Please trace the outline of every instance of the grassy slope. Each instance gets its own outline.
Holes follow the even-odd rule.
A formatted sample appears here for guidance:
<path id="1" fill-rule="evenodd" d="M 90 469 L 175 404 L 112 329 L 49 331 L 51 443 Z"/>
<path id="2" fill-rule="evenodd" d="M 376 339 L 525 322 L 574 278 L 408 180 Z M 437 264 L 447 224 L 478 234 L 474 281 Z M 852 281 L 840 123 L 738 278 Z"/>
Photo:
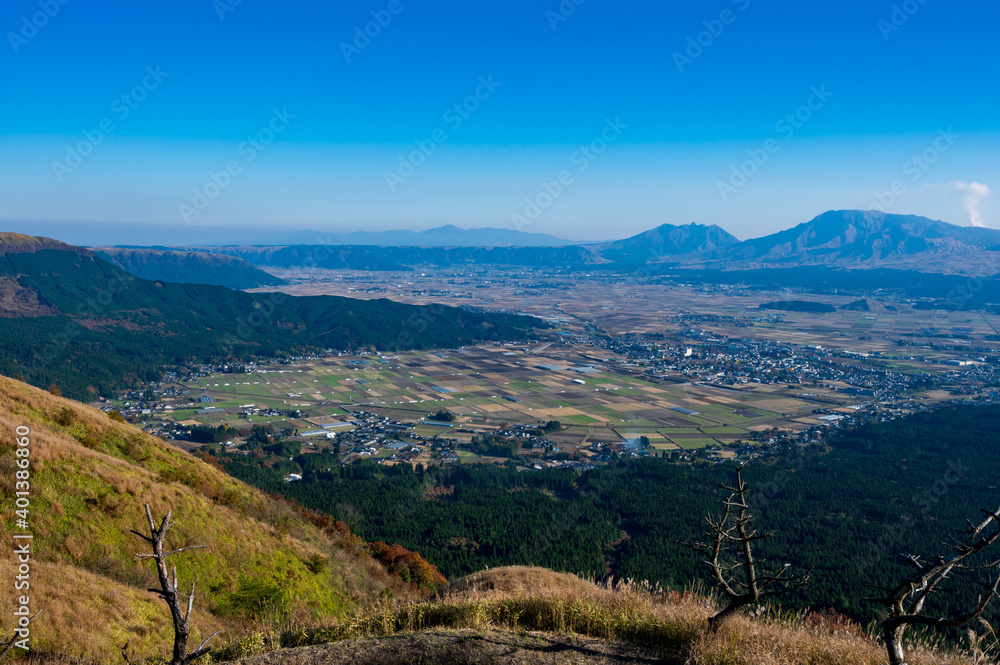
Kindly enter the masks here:
<path id="1" fill-rule="evenodd" d="M 31 252 L 38 251 L 42 249 L 53 249 L 73 251 L 82 251 L 74 247 L 53 239 L 45 237 L 39 237 L 16 233 L 4 232 L 0 232 L 0 252 Z"/>
<path id="2" fill-rule="evenodd" d="M 831 614 L 790 614 L 767 610 L 732 620 L 715 636 L 707 635 L 706 618 L 717 609 L 717 602 L 701 593 L 667 593 L 629 581 L 613 585 L 597 585 L 570 575 L 537 568 L 507 567 L 476 573 L 458 581 L 435 600 L 384 609 L 381 613 L 359 615 L 329 629 L 285 636 L 285 644 L 303 645 L 243 659 L 249 665 L 291 663 L 298 665 L 373 663 L 380 665 L 407 665 L 411 663 L 543 663 L 555 665 L 639 662 L 696 665 L 875 665 L 885 661 L 885 649 L 857 626 Z M 910 649 L 910 665 L 971 665 L 993 661 L 940 652 L 925 645 Z"/>
<path id="3" fill-rule="evenodd" d="M 172 508 L 176 524 L 167 541 L 172 547 L 205 544 L 209 548 L 174 556 L 182 588 L 197 582 L 195 629 L 229 629 L 224 638 L 236 639 L 261 611 L 258 601 L 264 599 L 266 613 L 304 624 L 331 621 L 376 597 L 392 580 L 372 558 L 350 554 L 284 504 L 246 486 L 205 463 L 100 412 L 0 376 L 0 514 L 0 541 L 12 543 L 15 427 L 25 425 L 31 428 L 31 530 L 35 537 L 30 589 L 35 609 L 44 609 L 32 631 L 34 652 L 63 654 L 104 662 L 118 661 L 117 648 L 129 639 L 139 657 L 162 654 L 170 634 L 165 604 L 144 589 L 156 585 L 151 563 L 140 564 L 132 557 L 147 547 L 128 530 L 143 530 L 142 503 L 149 502 L 158 517 Z M 10 630 L 13 592 L 0 593 L 0 630 Z M 14 570 L 11 547 L 0 548 L 0 569 Z"/>

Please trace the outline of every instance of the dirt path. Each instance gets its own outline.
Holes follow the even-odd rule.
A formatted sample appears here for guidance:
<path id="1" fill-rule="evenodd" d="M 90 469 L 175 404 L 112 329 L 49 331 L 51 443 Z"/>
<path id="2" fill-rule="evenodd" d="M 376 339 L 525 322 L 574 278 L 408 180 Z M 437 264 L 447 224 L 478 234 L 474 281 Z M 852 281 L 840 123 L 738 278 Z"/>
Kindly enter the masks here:
<path id="1" fill-rule="evenodd" d="M 435 630 L 419 633 L 367 639 L 360 639 L 309 647 L 287 649 L 240 661 L 242 665 L 517 665 L 615 665 L 630 664 L 653 665 L 682 665 L 682 660 L 662 659 L 653 650 L 642 649 L 626 644 L 576 636 L 567 636 L 536 632 L 522 632 L 455 630 Z"/>

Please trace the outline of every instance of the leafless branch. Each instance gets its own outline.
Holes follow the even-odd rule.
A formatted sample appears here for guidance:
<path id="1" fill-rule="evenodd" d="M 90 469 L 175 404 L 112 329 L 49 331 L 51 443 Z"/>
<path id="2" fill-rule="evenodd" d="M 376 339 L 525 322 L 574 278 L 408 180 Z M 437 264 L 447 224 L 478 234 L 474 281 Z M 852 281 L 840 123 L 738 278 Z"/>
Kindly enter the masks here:
<path id="1" fill-rule="evenodd" d="M 791 576 L 788 564 L 773 573 L 760 573 L 760 562 L 754 559 L 753 543 L 774 537 L 773 532 L 758 533 L 754 527 L 755 517 L 751 512 L 747 500 L 749 488 L 741 476 L 745 463 L 737 467 L 735 486 L 720 484 L 720 488 L 729 492 L 729 496 L 722 502 L 724 509 L 723 515 L 717 520 L 708 515 L 705 519 L 708 528 L 706 535 L 711 543 L 681 543 L 708 558 L 705 562 L 710 568 L 713 577 L 723 594 L 729 601 L 727 606 L 709 620 L 710 630 L 715 631 L 742 608 L 755 602 L 763 597 L 784 595 L 801 588 L 807 584 L 811 571 Z M 729 546 L 738 551 L 732 563 L 726 562 Z"/>
<path id="2" fill-rule="evenodd" d="M 174 524 L 172 520 L 172 511 L 168 511 L 158 528 L 153 517 L 149 504 L 145 504 L 145 510 L 150 532 L 149 536 L 135 531 L 131 531 L 152 545 L 152 552 L 137 554 L 137 558 L 152 558 L 155 562 L 161 588 L 148 590 L 164 600 L 168 606 L 173 624 L 175 637 L 174 637 L 172 665 L 188 665 L 208 652 L 210 642 L 219 632 L 215 633 L 202 641 L 194 651 L 188 651 L 187 644 L 190 634 L 190 621 L 195 598 L 193 582 L 190 593 L 186 595 L 186 607 L 182 605 L 177 576 L 177 569 L 168 570 L 166 562 L 167 557 L 178 553 L 208 547 L 202 545 L 185 547 L 172 550 L 165 550 L 164 544 L 166 533 Z M 135 665 L 128 655 L 127 644 L 121 649 L 127 665 Z"/>
<path id="3" fill-rule="evenodd" d="M 16 647 L 18 640 L 19 634 L 16 629 L 9 639 L 0 646 L 0 662 Z M 35 614 L 28 618 L 28 625 L 30 625 L 42 610 L 38 610 Z"/>
<path id="4" fill-rule="evenodd" d="M 889 665 L 905 665 L 905 655 L 902 645 L 903 634 L 908 626 L 917 625 L 939 628 L 957 627 L 966 624 L 983 612 L 994 596 L 1000 596 L 1000 571 L 986 584 L 979 583 L 985 591 L 969 611 L 954 617 L 932 617 L 921 615 L 925 602 L 955 570 L 980 570 L 1000 568 L 1000 561 L 985 565 L 974 566 L 966 564 L 965 560 L 992 545 L 1000 536 L 1000 509 L 992 512 L 983 510 L 987 517 L 977 525 L 969 521 L 963 533 L 967 536 L 966 542 L 957 542 L 951 546 L 952 554 L 933 558 L 925 563 L 919 556 L 898 554 L 900 561 L 915 569 L 912 573 L 883 596 L 866 600 L 884 605 L 889 608 L 889 616 L 882 621 L 882 630 L 889 658 Z M 987 531 L 992 524 L 995 528 Z"/>

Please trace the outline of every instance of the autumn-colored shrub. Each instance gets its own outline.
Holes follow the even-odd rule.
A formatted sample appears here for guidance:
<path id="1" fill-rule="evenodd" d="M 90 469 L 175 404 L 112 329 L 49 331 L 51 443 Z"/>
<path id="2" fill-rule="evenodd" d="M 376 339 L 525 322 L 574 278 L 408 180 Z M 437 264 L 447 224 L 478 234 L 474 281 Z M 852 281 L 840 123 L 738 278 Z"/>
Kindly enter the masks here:
<path id="1" fill-rule="evenodd" d="M 386 567 L 389 572 L 400 576 L 403 580 L 414 584 L 424 590 L 432 591 L 448 585 L 447 581 L 435 567 L 424 559 L 419 553 L 408 550 L 398 545 L 388 545 L 383 542 L 371 543 L 372 556 Z"/>

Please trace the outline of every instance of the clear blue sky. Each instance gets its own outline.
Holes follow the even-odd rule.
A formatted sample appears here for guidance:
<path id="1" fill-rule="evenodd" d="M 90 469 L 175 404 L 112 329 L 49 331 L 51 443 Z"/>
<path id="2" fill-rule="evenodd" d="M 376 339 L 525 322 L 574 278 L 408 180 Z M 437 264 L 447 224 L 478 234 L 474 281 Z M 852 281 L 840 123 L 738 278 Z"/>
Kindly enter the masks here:
<path id="1" fill-rule="evenodd" d="M 378 0 L 328 3 L 258 0 L 185 0 L 163 3 L 8 0 L 0 12 L 0 75 L 6 95 L 0 110 L 0 217 L 6 230 L 32 231 L 60 224 L 122 224 L 134 237 L 141 229 L 192 240 L 214 229 L 280 228 L 336 230 L 422 228 L 438 225 L 515 227 L 577 239 L 621 237 L 663 223 L 714 222 L 745 238 L 775 231 L 834 208 L 866 208 L 899 180 L 886 209 L 967 224 L 975 210 L 984 224 L 1000 227 L 1000 208 L 990 202 L 1000 184 L 998 93 L 1000 8 L 993 2 L 927 0 L 820 3 L 750 0 L 695 2 L 524 1 Z M 600 154 L 579 150 L 594 141 L 609 140 Z M 431 154 L 409 159 L 420 141 Z M 932 163 L 909 161 L 926 152 Z"/>

